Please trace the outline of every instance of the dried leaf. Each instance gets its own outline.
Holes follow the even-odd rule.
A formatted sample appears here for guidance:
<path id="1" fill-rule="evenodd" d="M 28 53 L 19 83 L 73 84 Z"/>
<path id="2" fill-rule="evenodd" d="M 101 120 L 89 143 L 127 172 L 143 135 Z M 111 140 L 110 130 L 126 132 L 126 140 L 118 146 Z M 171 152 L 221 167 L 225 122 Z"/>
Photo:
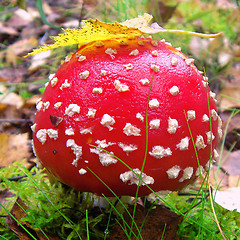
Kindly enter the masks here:
<path id="1" fill-rule="evenodd" d="M 178 238 L 176 234 L 178 229 L 178 226 L 181 222 L 184 217 L 180 216 L 164 207 L 165 206 L 156 206 L 153 210 L 149 210 L 137 204 L 136 212 L 134 220 L 140 230 L 143 223 L 144 223 L 142 230 L 141 228 L 141 233 L 142 239 L 147 240 L 153 239 L 158 240 L 162 239 L 163 240 L 177 240 Z M 126 239 L 126 235 L 120 226 L 115 226 L 113 229 L 109 239 L 113 240 L 122 239 Z M 126 212 L 124 215 L 124 219 L 131 227 L 132 220 Z M 133 212 L 133 206 L 131 206 L 129 210 L 130 214 L 134 213 Z M 138 234 L 134 225 L 133 230 L 137 236 Z M 131 239 L 135 239 L 133 236 Z"/>
<path id="2" fill-rule="evenodd" d="M 181 30 L 163 29 L 157 24 L 153 24 L 149 26 L 150 21 L 152 20 L 152 16 L 146 13 L 144 15 L 133 19 L 127 20 L 125 22 L 119 23 L 115 22 L 114 24 L 105 23 L 98 20 L 88 19 L 90 20 L 83 21 L 83 26 L 79 29 L 64 29 L 65 34 L 60 34 L 54 37 L 50 37 L 56 42 L 54 44 L 41 46 L 40 48 L 35 50 L 27 55 L 28 56 L 34 55 L 41 52 L 56 48 L 75 44 L 82 45 L 88 42 L 106 40 L 127 37 L 131 38 L 139 36 L 145 34 L 153 34 L 163 32 L 171 32 L 188 34 L 203 37 L 218 37 L 223 33 L 213 34 L 203 34 Z"/>
<path id="3" fill-rule="evenodd" d="M 220 91 L 219 94 L 220 106 L 222 110 L 224 110 L 232 108 L 240 108 L 240 87 L 238 86 L 233 86 L 231 87 L 225 88 Z"/>

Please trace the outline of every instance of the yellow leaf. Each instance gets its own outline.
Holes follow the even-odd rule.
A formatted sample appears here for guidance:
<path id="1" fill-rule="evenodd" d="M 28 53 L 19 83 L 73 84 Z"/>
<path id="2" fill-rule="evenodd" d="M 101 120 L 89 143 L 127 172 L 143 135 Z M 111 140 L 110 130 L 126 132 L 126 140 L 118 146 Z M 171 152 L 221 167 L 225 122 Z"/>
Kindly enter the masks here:
<path id="1" fill-rule="evenodd" d="M 180 30 L 170 30 L 161 28 L 157 23 L 153 24 L 149 26 L 150 21 L 152 20 L 152 16 L 146 13 L 142 16 L 138 16 L 137 18 L 131 19 L 121 23 L 116 22 L 112 24 L 102 22 L 96 19 L 96 20 L 91 19 L 83 21 L 83 25 L 82 28 L 76 29 L 63 29 L 64 33 L 54 37 L 50 37 L 56 42 L 51 45 L 44 45 L 37 49 L 27 55 L 28 56 L 34 55 L 41 52 L 56 48 L 76 44 L 81 45 L 85 44 L 89 42 L 106 40 L 126 37 L 133 38 L 145 34 L 152 34 L 162 32 L 176 32 L 188 34 L 195 35 L 203 37 L 216 37 L 222 34 L 208 35 L 191 32 L 184 31 Z"/>

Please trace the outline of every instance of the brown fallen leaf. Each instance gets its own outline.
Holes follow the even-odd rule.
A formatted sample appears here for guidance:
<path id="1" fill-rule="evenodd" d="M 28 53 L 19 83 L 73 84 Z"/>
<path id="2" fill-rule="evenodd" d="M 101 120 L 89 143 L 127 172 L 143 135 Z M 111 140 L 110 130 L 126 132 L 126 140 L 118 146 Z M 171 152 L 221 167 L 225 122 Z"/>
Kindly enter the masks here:
<path id="1" fill-rule="evenodd" d="M 165 206 L 157 206 L 153 208 L 155 209 L 150 210 L 143 207 L 137 204 L 136 211 L 134 220 L 139 230 L 144 222 L 143 228 L 141 229 L 141 233 L 142 239 L 147 240 L 178 240 L 177 234 L 178 226 L 181 222 L 184 217 L 180 216 L 164 207 Z M 121 227 L 118 225 L 113 228 L 109 237 L 110 240 L 122 240 L 127 238 L 126 234 L 123 231 Z M 123 217 L 130 227 L 131 226 L 132 220 L 127 213 L 124 213 Z M 132 216 L 133 213 L 133 206 L 130 206 L 129 211 Z M 138 233 L 135 226 L 133 227 L 133 231 L 138 237 Z M 137 239 L 132 235 L 131 239 Z"/>
<path id="2" fill-rule="evenodd" d="M 220 103 L 220 106 L 221 110 L 225 110 L 233 108 L 240 108 L 240 86 L 238 85 L 236 86 L 232 86 L 227 88 L 223 88 L 219 93 L 219 95 L 218 99 Z"/>
<path id="3" fill-rule="evenodd" d="M 38 229 L 32 229 L 30 224 L 28 222 L 21 220 L 28 215 L 26 211 L 28 208 L 24 203 L 20 197 L 18 197 L 12 208 L 10 212 L 11 214 L 12 215 L 8 215 L 6 219 L 6 223 L 11 230 L 17 234 L 20 240 L 29 240 L 33 239 L 31 235 L 35 237 L 35 239 L 44 240 L 48 240 L 46 239 L 53 240 L 60 240 L 59 238 L 50 234 L 44 231 L 45 235 Z"/>
<path id="4" fill-rule="evenodd" d="M 0 134 L 0 168 L 9 166 L 11 164 L 16 161 L 21 161 L 26 158 L 30 157 L 30 153 L 28 143 L 28 133 L 20 134 L 11 134 L 4 133 Z M 26 167 L 28 167 L 29 163 L 28 164 L 26 160 Z"/>
<path id="5" fill-rule="evenodd" d="M 3 189 L 5 190 L 1 190 L 0 193 L 0 204 L 3 205 L 4 205 L 5 202 L 7 202 L 7 198 L 10 198 L 15 196 L 15 194 L 10 191 L 8 190 L 10 189 Z"/>

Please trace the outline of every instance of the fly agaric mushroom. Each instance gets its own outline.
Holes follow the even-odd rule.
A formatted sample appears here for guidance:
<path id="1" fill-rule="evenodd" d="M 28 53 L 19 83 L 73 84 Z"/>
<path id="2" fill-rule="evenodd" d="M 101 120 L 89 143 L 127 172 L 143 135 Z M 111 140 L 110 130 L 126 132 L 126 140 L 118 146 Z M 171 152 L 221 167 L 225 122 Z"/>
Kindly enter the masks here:
<path id="1" fill-rule="evenodd" d="M 161 191 L 173 191 L 182 189 L 194 181 L 209 164 L 209 160 L 217 156 L 216 148 L 218 139 L 221 132 L 221 121 L 217 113 L 215 96 L 210 90 L 207 84 L 206 79 L 193 63 L 193 59 L 189 59 L 178 49 L 163 40 L 159 41 L 148 38 L 137 37 L 132 39 L 125 38 L 91 42 L 83 45 L 63 63 L 56 73 L 49 76 L 50 80 L 41 99 L 37 104 L 37 111 L 33 128 L 33 144 L 36 155 L 46 169 L 64 183 L 82 192 L 92 192 L 99 195 L 112 196 L 112 192 L 97 178 L 99 178 L 118 196 L 126 195 L 134 197 L 139 184 L 139 197 L 152 193 L 146 185 L 156 192 Z M 148 136 L 147 147 L 147 154 L 145 158 L 146 142 Z M 145 165 L 141 174 L 144 157 Z M 141 175 L 141 181 L 136 177 Z"/>

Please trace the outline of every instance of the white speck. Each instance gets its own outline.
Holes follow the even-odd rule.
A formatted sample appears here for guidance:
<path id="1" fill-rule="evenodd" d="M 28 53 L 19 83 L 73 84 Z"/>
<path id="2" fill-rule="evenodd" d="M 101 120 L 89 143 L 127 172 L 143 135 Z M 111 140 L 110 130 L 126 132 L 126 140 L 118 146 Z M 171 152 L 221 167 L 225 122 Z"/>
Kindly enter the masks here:
<path id="1" fill-rule="evenodd" d="M 100 88 L 93 88 L 93 91 L 92 92 L 96 94 L 101 94 L 103 91 L 103 89 L 99 87 Z"/>
<path id="2" fill-rule="evenodd" d="M 83 161 L 87 164 L 90 162 L 87 160 Z"/>
<path id="3" fill-rule="evenodd" d="M 127 70 L 131 70 L 133 67 L 134 66 L 130 63 L 123 65 L 126 69 Z"/>
<path id="4" fill-rule="evenodd" d="M 65 58 L 65 62 L 69 62 L 71 59 L 72 55 L 67 55 Z"/>
<path id="5" fill-rule="evenodd" d="M 169 91 L 173 96 L 176 96 L 179 92 L 179 88 L 177 86 L 173 86 Z"/>
<path id="6" fill-rule="evenodd" d="M 172 57 L 171 62 L 171 63 L 173 66 L 177 66 L 178 62 L 178 59 L 176 57 Z"/>
<path id="7" fill-rule="evenodd" d="M 214 92 L 210 91 L 210 97 L 215 100 L 217 99 L 215 99 L 216 95 Z"/>
<path id="8" fill-rule="evenodd" d="M 115 80 L 114 83 L 115 88 L 120 92 L 124 92 L 129 91 L 129 87 L 127 85 L 123 84 L 121 84 L 119 80 Z"/>
<path id="9" fill-rule="evenodd" d="M 173 45 L 169 42 L 165 42 L 166 45 L 171 46 Z"/>
<path id="10" fill-rule="evenodd" d="M 176 165 L 172 167 L 173 168 L 168 169 L 166 173 L 167 173 L 169 179 L 176 179 L 178 177 L 179 173 L 181 170 L 180 166 Z"/>
<path id="11" fill-rule="evenodd" d="M 220 139 L 222 138 L 223 134 L 221 127 L 218 127 L 218 135 Z"/>
<path id="12" fill-rule="evenodd" d="M 97 110 L 92 108 L 89 108 L 87 115 L 89 118 L 94 118 Z"/>
<path id="13" fill-rule="evenodd" d="M 49 84 L 49 82 L 46 82 L 45 85 L 45 89 Z"/>
<path id="14" fill-rule="evenodd" d="M 36 107 L 37 111 L 40 111 L 43 105 L 43 103 L 44 102 L 40 101 L 36 104 Z"/>
<path id="15" fill-rule="evenodd" d="M 81 130 L 80 133 L 82 135 L 89 134 L 87 133 L 92 134 L 92 132 L 91 128 L 88 128 Z"/>
<path id="16" fill-rule="evenodd" d="M 213 152 L 213 158 L 216 162 L 218 160 L 219 156 L 219 155 L 216 149 L 214 149 Z"/>
<path id="17" fill-rule="evenodd" d="M 140 121 L 144 121 L 144 118 L 141 113 L 137 113 L 136 116 L 136 118 L 140 120 Z"/>
<path id="18" fill-rule="evenodd" d="M 41 129 L 39 130 L 38 130 L 36 134 L 36 138 L 43 144 L 44 144 L 47 138 L 47 130 L 45 129 Z"/>
<path id="19" fill-rule="evenodd" d="M 155 72 L 159 72 L 160 67 L 154 64 L 151 64 L 151 69 Z"/>
<path id="20" fill-rule="evenodd" d="M 81 80 L 82 79 L 87 79 L 89 75 L 89 71 L 85 70 L 87 71 L 84 71 L 79 74 Z"/>
<path id="21" fill-rule="evenodd" d="M 208 82 L 208 77 L 204 76 L 203 77 L 203 81 Z"/>
<path id="22" fill-rule="evenodd" d="M 160 126 L 160 120 L 158 119 L 153 119 L 155 120 L 151 120 L 149 124 L 150 125 L 150 129 L 158 129 Z"/>
<path id="23" fill-rule="evenodd" d="M 138 128 L 134 126 L 130 123 L 126 123 L 125 127 L 123 128 L 123 132 L 128 136 L 141 136 L 141 133 L 140 135 L 141 130 Z"/>
<path id="24" fill-rule="evenodd" d="M 48 78 L 50 79 L 48 80 L 52 80 L 55 76 L 55 73 L 51 74 L 50 74 Z"/>
<path id="25" fill-rule="evenodd" d="M 165 43 L 167 41 L 165 39 L 161 39 L 160 42 Z"/>
<path id="26" fill-rule="evenodd" d="M 193 167 L 188 167 L 183 170 L 183 175 L 179 180 L 179 182 L 182 182 L 186 180 L 191 178 L 193 174 Z"/>
<path id="27" fill-rule="evenodd" d="M 204 81 L 202 81 L 204 87 L 206 88 L 208 85 L 208 83 Z"/>
<path id="28" fill-rule="evenodd" d="M 57 109 L 62 105 L 62 102 L 57 102 L 54 104 L 54 108 Z"/>
<path id="29" fill-rule="evenodd" d="M 222 126 L 222 121 L 220 117 L 218 115 L 218 127 L 221 128 Z"/>
<path id="30" fill-rule="evenodd" d="M 147 200 L 153 202 L 157 201 L 157 202 L 161 203 L 161 199 L 160 201 L 159 196 L 162 200 L 163 199 L 171 193 L 172 191 L 167 190 L 163 190 L 161 191 L 155 192 L 150 194 L 147 196 Z"/>
<path id="31" fill-rule="evenodd" d="M 67 115 L 71 117 L 76 113 L 79 113 L 80 111 L 80 107 L 76 104 L 68 104 L 70 105 L 66 108 L 65 113 Z"/>
<path id="32" fill-rule="evenodd" d="M 58 130 L 52 129 L 47 129 L 47 136 L 48 134 L 49 138 L 53 138 L 55 141 L 58 137 Z"/>
<path id="33" fill-rule="evenodd" d="M 109 48 L 108 47 L 105 51 L 106 54 L 110 55 L 113 60 L 115 58 L 114 53 L 116 55 L 117 54 L 117 50 L 115 49 Z"/>
<path id="34" fill-rule="evenodd" d="M 190 138 L 188 137 L 184 137 L 186 138 L 181 139 L 180 143 L 175 146 L 180 149 L 182 151 L 187 150 L 189 146 L 189 142 Z"/>
<path id="35" fill-rule="evenodd" d="M 139 54 L 139 50 L 137 49 L 133 50 L 132 50 L 129 55 L 134 55 L 135 56 Z"/>
<path id="36" fill-rule="evenodd" d="M 102 118 L 100 123 L 104 126 L 108 128 L 110 132 L 113 128 L 109 125 L 113 125 L 115 122 L 114 118 L 107 114 L 104 114 Z"/>
<path id="37" fill-rule="evenodd" d="M 198 150 L 203 149 L 207 146 L 205 145 L 203 137 L 200 135 L 198 135 L 196 140 L 195 145 L 196 146 Z"/>
<path id="38" fill-rule="evenodd" d="M 130 144 L 131 145 L 122 144 L 124 143 L 119 143 L 118 146 L 122 148 L 124 152 L 128 153 L 134 151 L 138 149 L 137 146 Z"/>
<path id="39" fill-rule="evenodd" d="M 207 171 L 212 168 L 211 160 L 210 160 L 206 163 L 205 168 L 206 172 Z"/>
<path id="40" fill-rule="evenodd" d="M 81 62 L 85 60 L 86 60 L 86 56 L 81 55 L 78 57 L 78 61 Z"/>
<path id="41" fill-rule="evenodd" d="M 174 134 L 177 130 L 178 126 L 178 121 L 175 119 L 173 119 L 169 117 L 168 122 L 168 128 L 167 130 L 170 134 Z"/>
<path id="42" fill-rule="evenodd" d="M 107 75 L 107 71 L 105 70 L 101 70 L 100 76 L 101 75 L 102 76 L 106 76 Z"/>
<path id="43" fill-rule="evenodd" d="M 157 50 L 154 50 L 151 52 L 152 56 L 157 56 L 158 53 Z"/>
<path id="44" fill-rule="evenodd" d="M 218 119 L 218 115 L 215 109 L 212 109 L 211 111 L 211 115 L 214 121 L 216 121 Z"/>
<path id="45" fill-rule="evenodd" d="M 71 86 L 71 85 L 72 84 L 68 83 L 68 79 L 65 79 L 65 82 L 61 85 L 60 89 L 63 90 L 63 88 L 67 88 Z"/>
<path id="46" fill-rule="evenodd" d="M 194 59 L 192 58 L 188 58 L 190 59 L 185 59 L 186 64 L 190 66 L 194 61 Z"/>
<path id="47" fill-rule="evenodd" d="M 104 166 L 108 166 L 112 164 L 116 164 L 118 160 L 114 157 L 111 154 L 113 154 L 113 152 L 109 152 L 112 153 L 110 154 L 102 151 L 96 148 L 91 148 L 90 151 L 91 153 L 95 153 L 95 154 L 99 155 L 99 159 L 101 164 Z"/>
<path id="48" fill-rule="evenodd" d="M 71 136 L 74 135 L 74 131 L 73 128 L 69 128 L 65 130 L 65 135 Z"/>
<path id="49" fill-rule="evenodd" d="M 175 49 L 181 52 L 181 47 L 176 47 Z"/>
<path id="50" fill-rule="evenodd" d="M 35 129 L 37 124 L 35 122 L 31 127 L 32 132 L 35 132 Z"/>
<path id="51" fill-rule="evenodd" d="M 191 110 L 187 111 L 187 119 L 190 120 L 194 120 L 196 118 L 196 114 L 194 110 Z"/>
<path id="52" fill-rule="evenodd" d="M 153 99 L 149 101 L 149 106 L 151 109 L 155 109 L 159 107 L 159 101 L 157 99 Z"/>
<path id="53" fill-rule="evenodd" d="M 207 114 L 204 114 L 202 120 L 204 122 L 208 122 L 209 120 L 209 118 Z"/>
<path id="54" fill-rule="evenodd" d="M 140 170 L 136 168 L 137 169 L 133 169 L 133 173 L 132 171 L 128 171 L 124 173 L 120 174 L 120 178 L 124 183 L 129 182 L 128 185 L 132 185 L 135 184 L 140 186 L 144 186 L 146 184 L 154 184 L 154 179 L 150 176 L 148 176 L 144 173 L 143 172 L 141 176 L 141 180 L 136 176 L 140 176 L 141 172 Z"/>
<path id="55" fill-rule="evenodd" d="M 43 103 L 43 111 L 44 111 L 49 108 L 50 104 L 50 102 L 48 100 L 47 102 Z"/>
<path id="56" fill-rule="evenodd" d="M 50 82 L 51 86 L 53 87 L 57 84 L 58 80 L 58 79 L 59 78 L 55 77 L 51 79 Z"/>
<path id="57" fill-rule="evenodd" d="M 158 41 L 157 40 L 153 40 L 152 42 L 151 40 L 152 45 L 154 46 L 158 46 Z"/>
<path id="58" fill-rule="evenodd" d="M 151 82 L 146 78 L 142 79 L 138 81 L 143 85 L 147 85 Z"/>
<path id="59" fill-rule="evenodd" d="M 211 131 L 210 131 L 206 133 L 207 137 L 207 143 L 210 144 L 211 144 L 211 141 L 215 139 L 215 137 L 212 133 Z"/>
<path id="60" fill-rule="evenodd" d="M 79 171 L 79 174 L 82 175 L 86 174 L 88 172 L 84 169 L 82 167 Z"/>
<path id="61" fill-rule="evenodd" d="M 144 46 L 144 42 L 142 41 L 138 41 L 138 45 L 143 46 Z"/>
<path id="62" fill-rule="evenodd" d="M 108 142 L 108 144 L 105 138 L 104 140 L 96 140 L 95 142 L 98 146 L 99 148 L 103 148 L 103 149 L 116 144 L 117 143 L 112 142 Z"/>
<path id="63" fill-rule="evenodd" d="M 198 165 L 196 172 L 195 173 L 196 176 L 199 176 L 203 174 L 204 170 L 203 166 L 200 166 L 200 169 Z"/>
<path id="64" fill-rule="evenodd" d="M 152 148 L 152 152 L 149 152 L 150 155 L 154 157 L 159 159 L 164 157 L 171 156 L 172 154 L 172 152 L 170 148 L 163 149 L 165 148 L 161 146 L 155 146 Z"/>
<path id="65" fill-rule="evenodd" d="M 82 147 L 76 144 L 74 140 L 75 139 L 68 139 L 66 143 L 66 146 L 71 148 L 71 149 L 76 157 L 77 158 L 73 160 L 72 165 L 75 165 L 73 166 L 77 167 L 77 163 L 80 158 L 82 155 Z"/>

